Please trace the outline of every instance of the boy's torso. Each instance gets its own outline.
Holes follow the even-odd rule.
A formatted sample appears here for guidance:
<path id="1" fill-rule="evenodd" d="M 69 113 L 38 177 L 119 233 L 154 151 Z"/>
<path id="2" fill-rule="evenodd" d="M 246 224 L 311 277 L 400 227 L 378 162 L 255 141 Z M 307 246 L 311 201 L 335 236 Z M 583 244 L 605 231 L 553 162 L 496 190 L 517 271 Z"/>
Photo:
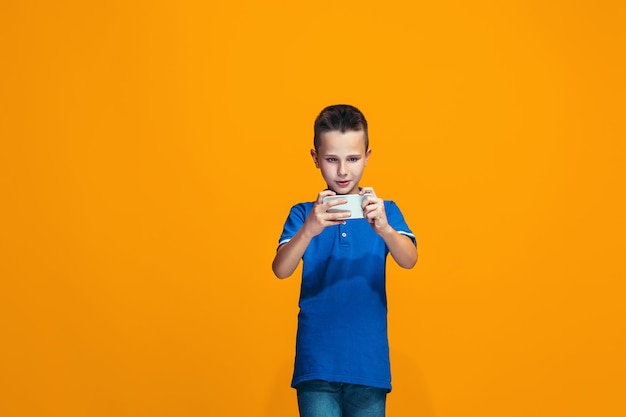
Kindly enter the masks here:
<path id="1" fill-rule="evenodd" d="M 321 379 L 375 386 L 390 389 L 389 355 L 387 337 L 387 306 L 385 284 L 385 266 L 388 250 L 384 242 L 365 219 L 348 219 L 343 224 L 328 227 L 311 241 L 303 257 L 303 263 L 297 343 L 297 353 L 293 384 L 312 379 Z M 303 222 L 312 207 L 313 203 L 303 203 L 296 206 L 293 215 Z M 385 202 L 386 212 L 391 212 L 390 223 L 398 218 L 394 210 L 399 211 L 392 202 Z M 400 215 L 400 223 L 409 231 Z"/>

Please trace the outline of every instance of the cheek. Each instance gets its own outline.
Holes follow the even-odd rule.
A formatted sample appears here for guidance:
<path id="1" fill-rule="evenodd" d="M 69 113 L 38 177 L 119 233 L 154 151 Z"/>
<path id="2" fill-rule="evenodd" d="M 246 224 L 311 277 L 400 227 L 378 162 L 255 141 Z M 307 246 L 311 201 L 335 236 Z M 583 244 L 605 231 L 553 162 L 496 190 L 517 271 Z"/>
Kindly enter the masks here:
<path id="1" fill-rule="evenodd" d="M 322 163 L 321 165 L 320 163 L 320 170 L 321 170 L 323 175 L 325 176 L 332 173 L 333 172 L 333 168 L 331 165 Z"/>

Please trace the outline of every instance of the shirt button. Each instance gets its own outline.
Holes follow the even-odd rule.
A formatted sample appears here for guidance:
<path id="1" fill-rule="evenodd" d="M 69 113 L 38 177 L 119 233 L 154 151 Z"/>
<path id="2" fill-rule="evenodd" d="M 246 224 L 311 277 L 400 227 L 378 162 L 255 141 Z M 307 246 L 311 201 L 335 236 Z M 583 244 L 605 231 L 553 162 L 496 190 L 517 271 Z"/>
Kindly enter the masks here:
<path id="1" fill-rule="evenodd" d="M 345 238 L 347 235 L 348 234 L 344 232 L 340 235 L 343 235 L 341 236 Z"/>
<path id="2" fill-rule="evenodd" d="M 344 220 L 342 224 L 345 225 L 347 224 L 347 221 Z"/>

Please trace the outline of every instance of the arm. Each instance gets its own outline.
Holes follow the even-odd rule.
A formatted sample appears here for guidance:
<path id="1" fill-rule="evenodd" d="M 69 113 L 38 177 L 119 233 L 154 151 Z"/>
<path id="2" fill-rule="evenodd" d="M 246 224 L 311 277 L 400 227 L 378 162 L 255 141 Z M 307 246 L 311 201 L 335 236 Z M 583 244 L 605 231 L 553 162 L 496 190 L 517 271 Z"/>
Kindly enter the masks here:
<path id="1" fill-rule="evenodd" d="M 272 269 L 277 278 L 281 279 L 289 277 L 294 272 L 311 240 L 314 236 L 307 232 L 303 226 L 290 241 L 280 246 L 278 249 L 272 264 Z"/>
<path id="2" fill-rule="evenodd" d="M 368 195 L 364 202 L 364 216 L 385 242 L 393 258 L 399 266 L 408 269 L 412 268 L 416 264 L 418 257 L 417 249 L 410 237 L 401 234 L 394 230 L 388 222 L 384 206 L 384 201 L 376 196 L 372 188 L 363 188 L 360 193 Z"/>
<path id="3" fill-rule="evenodd" d="M 336 194 L 332 191 L 326 190 L 319 193 L 317 200 L 302 226 L 290 241 L 280 246 L 278 249 L 272 264 L 272 269 L 275 275 L 279 278 L 287 278 L 294 272 L 303 256 L 305 251 L 312 239 L 323 231 L 327 226 L 340 224 L 346 217 L 346 212 L 327 213 L 327 210 L 333 206 L 346 203 L 346 200 L 339 199 L 323 203 L 323 197 Z"/>
<path id="4" fill-rule="evenodd" d="M 410 270 L 416 263 L 418 258 L 418 254 L 415 246 L 410 237 L 401 234 L 394 230 L 388 223 L 385 230 L 379 233 L 388 247 L 393 258 L 399 266 Z"/>

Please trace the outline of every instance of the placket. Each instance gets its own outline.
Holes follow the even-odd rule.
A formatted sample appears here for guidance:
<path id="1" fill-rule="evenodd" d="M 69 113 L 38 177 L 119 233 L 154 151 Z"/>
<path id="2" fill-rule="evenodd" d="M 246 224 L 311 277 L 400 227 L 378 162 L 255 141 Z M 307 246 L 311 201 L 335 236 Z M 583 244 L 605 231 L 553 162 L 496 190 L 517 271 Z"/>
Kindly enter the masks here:
<path id="1" fill-rule="evenodd" d="M 351 234 L 349 225 L 349 221 L 344 220 L 343 223 L 339 224 L 339 232 L 338 236 L 339 240 L 339 246 L 342 247 L 349 247 L 350 245 Z"/>

